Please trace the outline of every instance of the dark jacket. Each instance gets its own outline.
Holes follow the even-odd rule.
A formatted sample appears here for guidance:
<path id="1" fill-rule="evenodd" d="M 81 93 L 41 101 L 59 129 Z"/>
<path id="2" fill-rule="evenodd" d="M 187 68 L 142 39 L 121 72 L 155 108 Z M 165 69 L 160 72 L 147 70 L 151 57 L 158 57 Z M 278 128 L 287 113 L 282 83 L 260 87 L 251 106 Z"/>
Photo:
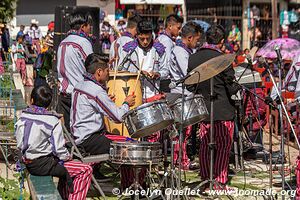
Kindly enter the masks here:
<path id="1" fill-rule="evenodd" d="M 240 87 L 235 83 L 233 82 L 234 78 L 234 71 L 231 65 L 229 67 L 219 74 L 214 77 L 214 92 L 215 96 L 214 107 L 214 121 L 224 121 L 233 120 L 235 115 L 235 104 L 231 97 L 233 95 L 238 91 Z M 200 49 L 198 52 L 190 56 L 189 61 L 188 72 L 192 71 L 196 67 L 210 59 L 223 54 L 213 49 Z M 194 92 L 197 87 L 196 94 L 202 94 L 204 98 L 206 106 L 210 114 L 210 79 L 203 82 L 199 83 L 198 87 L 194 84 L 192 87 L 188 87 L 188 90 Z M 208 118 L 204 121 L 209 121 L 210 118 Z M 205 74 L 201 74 L 201 76 L 205 76 Z"/>

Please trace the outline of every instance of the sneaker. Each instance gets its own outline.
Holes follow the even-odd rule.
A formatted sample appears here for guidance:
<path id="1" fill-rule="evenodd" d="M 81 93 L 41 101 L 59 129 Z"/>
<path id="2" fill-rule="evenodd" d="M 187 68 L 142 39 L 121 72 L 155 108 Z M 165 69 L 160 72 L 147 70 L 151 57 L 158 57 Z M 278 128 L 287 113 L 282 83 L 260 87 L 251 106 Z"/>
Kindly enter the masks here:
<path id="1" fill-rule="evenodd" d="M 200 169 L 200 167 L 199 163 L 195 162 L 191 162 L 189 166 L 189 169 L 192 170 L 196 170 Z"/>

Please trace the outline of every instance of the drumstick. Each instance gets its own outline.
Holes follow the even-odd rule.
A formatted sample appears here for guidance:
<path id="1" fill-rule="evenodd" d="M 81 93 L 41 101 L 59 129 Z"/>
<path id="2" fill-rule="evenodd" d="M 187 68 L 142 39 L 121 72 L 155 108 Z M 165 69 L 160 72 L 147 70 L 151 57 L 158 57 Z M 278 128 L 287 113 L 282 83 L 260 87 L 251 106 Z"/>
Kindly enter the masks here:
<path id="1" fill-rule="evenodd" d="M 112 95 L 114 95 L 115 91 L 116 81 L 117 67 L 117 60 L 119 59 L 116 59 L 114 63 L 114 73 L 113 86 Z"/>
<path id="2" fill-rule="evenodd" d="M 144 59 L 142 61 L 139 69 L 137 78 L 135 84 L 134 89 L 132 93 L 133 96 L 135 93 L 138 82 L 141 72 L 141 70 L 143 65 Z"/>

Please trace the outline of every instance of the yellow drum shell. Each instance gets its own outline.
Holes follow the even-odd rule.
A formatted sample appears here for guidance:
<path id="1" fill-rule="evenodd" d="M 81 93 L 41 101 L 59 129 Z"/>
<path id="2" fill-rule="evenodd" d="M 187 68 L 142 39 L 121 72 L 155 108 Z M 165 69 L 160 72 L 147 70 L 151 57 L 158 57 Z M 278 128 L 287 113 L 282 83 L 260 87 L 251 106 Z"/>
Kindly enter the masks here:
<path id="1" fill-rule="evenodd" d="M 130 109 L 134 109 L 138 106 L 142 105 L 142 89 L 140 80 L 137 80 L 138 75 L 137 73 L 133 73 L 120 71 L 117 72 L 115 82 L 114 79 L 114 71 L 110 71 L 109 77 L 109 81 L 107 82 L 108 94 L 114 94 L 116 99 L 115 102 L 117 106 L 122 106 L 123 103 L 126 96 L 130 95 L 134 92 L 135 96 L 136 94 L 135 105 L 131 107 L 130 108 Z M 120 124 L 117 124 L 111 121 L 106 118 L 105 120 L 105 124 L 107 129 L 110 133 L 118 135 L 129 136 L 128 131 L 124 123 Z M 135 93 L 134 91 L 135 88 Z"/>

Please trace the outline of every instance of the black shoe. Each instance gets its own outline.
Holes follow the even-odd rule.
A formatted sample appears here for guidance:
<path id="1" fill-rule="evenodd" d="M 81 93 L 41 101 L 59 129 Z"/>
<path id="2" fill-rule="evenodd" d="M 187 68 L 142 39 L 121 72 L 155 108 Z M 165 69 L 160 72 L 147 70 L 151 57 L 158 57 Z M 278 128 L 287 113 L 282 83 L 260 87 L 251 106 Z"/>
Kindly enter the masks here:
<path id="1" fill-rule="evenodd" d="M 110 181 L 111 179 L 108 177 L 104 175 L 100 172 L 96 172 L 95 171 L 94 176 L 97 181 L 97 182 L 101 183 Z"/>
<path id="2" fill-rule="evenodd" d="M 200 167 L 199 163 L 195 162 L 191 162 L 189 166 L 189 170 L 196 170 L 200 169 Z"/>

